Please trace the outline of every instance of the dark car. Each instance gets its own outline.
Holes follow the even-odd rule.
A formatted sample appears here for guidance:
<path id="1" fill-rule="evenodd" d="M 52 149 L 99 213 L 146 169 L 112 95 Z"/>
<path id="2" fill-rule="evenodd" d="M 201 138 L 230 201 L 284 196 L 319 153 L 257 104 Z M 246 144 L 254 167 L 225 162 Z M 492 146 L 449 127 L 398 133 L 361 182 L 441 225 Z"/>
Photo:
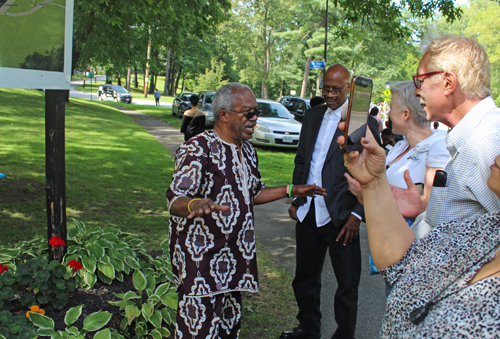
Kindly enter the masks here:
<path id="1" fill-rule="evenodd" d="M 116 85 L 99 85 L 97 94 L 100 101 L 107 100 L 114 100 L 115 102 L 132 103 L 132 96 L 124 87 Z"/>
<path id="2" fill-rule="evenodd" d="M 215 93 L 216 92 L 202 91 L 198 94 L 200 98 L 200 101 L 198 106 L 200 110 L 204 112 L 206 121 L 205 123 L 205 127 L 206 129 L 210 129 L 214 127 L 214 115 L 212 109 L 212 103 Z"/>
<path id="3" fill-rule="evenodd" d="M 309 100 L 300 97 L 286 96 L 281 99 L 281 103 L 287 108 L 297 121 L 302 122 L 304 117 L 305 112 L 310 108 L 311 108 Z"/>
<path id="4" fill-rule="evenodd" d="M 191 105 L 189 99 L 195 93 L 189 92 L 182 92 L 179 96 L 174 99 L 172 106 L 172 115 L 176 115 L 180 118 L 182 118 L 184 111 L 190 109 Z"/>

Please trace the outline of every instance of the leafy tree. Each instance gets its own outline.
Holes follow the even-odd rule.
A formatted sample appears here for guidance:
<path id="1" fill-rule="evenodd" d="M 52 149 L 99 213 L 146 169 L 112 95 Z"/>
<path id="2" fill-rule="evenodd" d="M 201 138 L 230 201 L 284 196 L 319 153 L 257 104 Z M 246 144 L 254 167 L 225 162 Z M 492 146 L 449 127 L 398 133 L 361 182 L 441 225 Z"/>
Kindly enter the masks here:
<path id="1" fill-rule="evenodd" d="M 223 61 L 217 62 L 214 58 L 211 61 L 211 69 L 205 69 L 205 74 L 199 75 L 197 79 L 197 86 L 193 89 L 197 92 L 204 90 L 215 91 L 229 82 L 227 80 L 223 80 L 225 75 L 224 72 L 224 67 L 225 65 Z"/>

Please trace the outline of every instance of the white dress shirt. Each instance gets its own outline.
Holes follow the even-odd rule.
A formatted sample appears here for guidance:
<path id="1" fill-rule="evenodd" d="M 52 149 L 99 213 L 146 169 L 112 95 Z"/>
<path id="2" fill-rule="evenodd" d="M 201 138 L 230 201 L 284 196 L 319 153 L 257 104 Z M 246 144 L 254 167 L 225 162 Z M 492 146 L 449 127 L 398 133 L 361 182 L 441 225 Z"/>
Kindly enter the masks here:
<path id="1" fill-rule="evenodd" d="M 325 160 L 336 130 L 341 118 L 341 114 L 342 106 L 334 110 L 328 108 L 324 115 L 313 152 L 311 161 L 307 184 L 316 184 L 316 186 L 322 187 L 322 171 Z M 324 226 L 331 221 L 325 202 L 324 196 L 318 195 L 315 198 L 315 205 L 316 223 L 318 227 Z M 301 223 L 309 211 L 312 198 L 307 196 L 307 202 L 298 208 L 297 216 Z M 347 99 L 344 104 L 345 105 L 349 104 Z"/>

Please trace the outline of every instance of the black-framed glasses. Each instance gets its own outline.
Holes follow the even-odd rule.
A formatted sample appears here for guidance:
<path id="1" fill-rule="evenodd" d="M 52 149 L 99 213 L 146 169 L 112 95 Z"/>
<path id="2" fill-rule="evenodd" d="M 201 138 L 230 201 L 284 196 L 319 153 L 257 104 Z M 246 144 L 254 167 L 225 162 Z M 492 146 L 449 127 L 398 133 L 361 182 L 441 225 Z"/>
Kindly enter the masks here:
<path id="1" fill-rule="evenodd" d="M 252 111 L 248 110 L 244 111 L 238 111 L 230 109 L 230 110 L 227 111 L 239 113 L 244 115 L 247 120 L 249 120 L 253 118 L 255 116 L 259 117 L 262 113 L 262 111 L 258 109 L 256 109 Z"/>
<path id="2" fill-rule="evenodd" d="M 344 90 L 348 87 L 349 84 L 345 84 L 347 85 L 343 88 L 342 89 L 338 88 L 333 88 L 333 87 L 329 89 L 322 86 L 322 92 L 324 95 L 328 95 L 330 93 L 335 97 L 340 96 Z"/>
<path id="3" fill-rule="evenodd" d="M 422 85 L 424 80 L 428 77 L 432 77 L 431 76 L 443 73 L 446 73 L 443 71 L 433 71 L 435 72 L 431 72 L 413 76 L 413 80 L 414 84 L 417 89 L 420 89 Z"/>

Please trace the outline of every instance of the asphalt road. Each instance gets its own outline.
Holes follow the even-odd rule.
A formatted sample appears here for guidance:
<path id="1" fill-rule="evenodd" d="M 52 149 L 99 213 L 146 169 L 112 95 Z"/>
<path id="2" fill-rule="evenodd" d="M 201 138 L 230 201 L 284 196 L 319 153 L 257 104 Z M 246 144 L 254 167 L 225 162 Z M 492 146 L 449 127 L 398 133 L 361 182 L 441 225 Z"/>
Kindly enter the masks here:
<path id="1" fill-rule="evenodd" d="M 295 267 L 295 241 L 294 228 L 295 222 L 288 217 L 288 204 L 281 200 L 263 205 L 255 206 L 255 224 L 257 241 L 264 245 L 272 254 L 277 264 L 284 268 L 294 275 Z M 362 222 L 360 230 L 360 235 L 362 254 L 362 274 L 359 288 L 358 315 L 355 337 L 359 339 L 370 339 L 379 338 L 379 331 L 385 310 L 385 284 L 380 275 L 369 276 L 368 251 L 368 243 L 366 231 L 366 225 Z M 127 114 L 150 133 L 173 154 L 178 147 L 183 141 L 183 137 L 178 129 L 154 118 L 134 111 L 122 110 L 123 113 Z M 337 285 L 328 255 L 322 276 L 321 310 L 323 314 L 322 323 L 322 339 L 329 339 L 334 332 L 337 326 L 334 319 L 333 300 Z M 73 90 L 69 95 L 75 97 L 80 93 Z M 148 105 L 154 105 L 154 101 L 146 101 L 142 100 Z"/>
<path id="2" fill-rule="evenodd" d="M 289 205 L 282 201 L 276 201 L 268 204 L 255 206 L 255 224 L 257 241 L 269 249 L 277 264 L 287 270 L 293 275 L 295 271 L 295 222 L 288 217 L 288 209 Z M 359 288 L 358 315 L 355 337 L 359 339 L 379 338 L 379 331 L 385 310 L 385 284 L 380 275 L 369 276 L 368 251 L 368 243 L 366 231 L 366 225 L 362 222 L 360 230 L 360 236 L 362 252 L 362 274 Z M 322 275 L 321 309 L 323 314 L 322 321 L 322 339 L 327 339 L 332 336 L 337 326 L 334 319 L 333 300 L 337 285 L 329 257 L 327 257 Z"/>
<path id="3" fill-rule="evenodd" d="M 93 89 L 92 93 L 86 93 L 75 90 L 75 87 L 83 84 L 83 80 L 77 80 L 71 82 L 70 97 L 80 98 L 85 99 L 98 100 L 97 93 L 98 85 L 92 84 Z M 152 106 L 155 106 L 155 100 L 145 100 L 137 99 L 133 98 L 132 104 Z M 172 108 L 172 103 L 163 103 L 160 97 L 160 107 Z M 96 76 L 97 81 L 101 81 L 105 80 L 105 76 Z M 88 80 L 86 82 L 86 87 L 91 86 Z"/>

